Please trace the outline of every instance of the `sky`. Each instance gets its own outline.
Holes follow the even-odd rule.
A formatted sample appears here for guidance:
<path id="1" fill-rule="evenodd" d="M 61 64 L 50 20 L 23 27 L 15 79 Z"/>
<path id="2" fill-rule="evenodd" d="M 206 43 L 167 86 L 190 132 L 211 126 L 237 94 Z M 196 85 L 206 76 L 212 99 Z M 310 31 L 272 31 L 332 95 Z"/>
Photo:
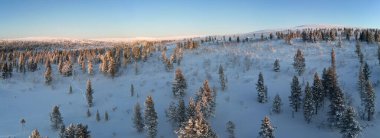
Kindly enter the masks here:
<path id="1" fill-rule="evenodd" d="M 188 36 L 193 35 L 217 35 L 243 33 L 266 29 L 285 28 L 308 24 L 331 24 L 370 28 L 380 28 L 380 0 L 0 0 L 0 39 L 31 37 L 57 37 L 80 38 L 115 38 L 148 37 Z"/>

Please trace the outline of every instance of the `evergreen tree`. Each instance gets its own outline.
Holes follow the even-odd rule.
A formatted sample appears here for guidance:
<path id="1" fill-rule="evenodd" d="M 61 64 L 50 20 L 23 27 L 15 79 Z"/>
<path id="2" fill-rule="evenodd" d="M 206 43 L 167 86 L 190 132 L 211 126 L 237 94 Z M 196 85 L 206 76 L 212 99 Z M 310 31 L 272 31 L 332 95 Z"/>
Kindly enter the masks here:
<path id="1" fill-rule="evenodd" d="M 348 108 L 344 113 L 343 119 L 342 120 L 342 124 L 340 132 L 341 133 L 343 134 L 343 138 L 356 138 L 358 136 L 362 129 L 360 126 L 359 122 L 356 119 L 356 115 L 355 111 L 353 107 L 348 107 Z"/>
<path id="2" fill-rule="evenodd" d="M 101 120 L 100 117 L 99 111 L 97 109 L 96 116 L 96 121 L 99 122 Z"/>
<path id="3" fill-rule="evenodd" d="M 90 131 L 88 131 L 88 127 L 87 125 L 77 124 L 75 127 L 75 138 L 88 138 L 92 137 L 90 135 Z"/>
<path id="4" fill-rule="evenodd" d="M 86 117 L 91 117 L 91 114 L 90 109 L 88 109 L 86 115 L 88 116 Z"/>
<path id="5" fill-rule="evenodd" d="M 76 130 L 76 126 L 74 124 L 70 124 L 65 130 L 64 135 L 65 138 L 75 138 Z"/>
<path id="6" fill-rule="evenodd" d="M 313 95 L 311 91 L 313 90 L 310 87 L 308 81 L 305 88 L 305 94 L 303 109 L 304 107 L 304 116 L 307 123 L 310 123 L 312 117 L 314 113 L 314 106 Z"/>
<path id="7" fill-rule="evenodd" d="M 36 129 L 34 129 L 29 137 L 30 138 L 42 138 L 40 135 L 38 130 Z"/>
<path id="8" fill-rule="evenodd" d="M 226 125 L 226 131 L 228 134 L 228 138 L 235 138 L 235 125 L 232 121 L 228 121 Z"/>
<path id="9" fill-rule="evenodd" d="M 109 120 L 109 116 L 107 110 L 105 113 L 105 121 L 108 121 Z"/>
<path id="10" fill-rule="evenodd" d="M 324 91 L 323 84 L 318 75 L 318 73 L 315 73 L 314 75 L 314 79 L 312 89 L 313 99 L 315 107 L 315 111 L 316 115 L 318 113 L 318 109 L 323 105 L 324 97 Z"/>
<path id="11" fill-rule="evenodd" d="M 301 98 L 301 87 L 299 83 L 298 78 L 297 76 L 294 76 L 292 80 L 291 87 L 291 95 L 289 97 L 290 102 L 290 106 L 292 107 L 295 112 L 298 112 L 298 110 L 301 106 L 302 99 Z"/>
<path id="12" fill-rule="evenodd" d="M 73 90 L 72 91 L 72 86 L 70 84 L 69 89 L 69 94 L 72 94 Z"/>
<path id="13" fill-rule="evenodd" d="M 339 127 L 341 122 L 343 113 L 345 109 L 345 104 L 343 92 L 341 90 L 336 84 L 334 84 L 332 94 L 333 92 L 330 104 L 329 119 L 328 119 L 331 123 L 332 126 L 336 126 Z"/>
<path id="14" fill-rule="evenodd" d="M 189 103 L 187 108 L 186 111 L 186 116 L 187 116 L 186 120 L 188 120 L 190 118 L 194 118 L 196 114 L 196 106 L 194 101 L 192 97 L 190 97 Z"/>
<path id="15" fill-rule="evenodd" d="M 259 138 L 272 138 L 276 137 L 274 135 L 274 128 L 272 126 L 268 116 L 266 116 L 262 122 L 259 133 Z"/>
<path id="16" fill-rule="evenodd" d="M 368 81 L 370 76 L 371 72 L 369 68 L 369 65 L 366 63 L 365 62 L 363 69 L 364 78 L 367 82 Z"/>
<path id="17" fill-rule="evenodd" d="M 134 91 L 134 87 L 132 83 L 130 89 L 131 97 L 133 97 L 135 92 Z"/>
<path id="18" fill-rule="evenodd" d="M 368 80 L 367 82 L 366 80 L 365 92 L 366 92 L 365 109 L 365 110 L 367 114 L 367 120 L 370 121 L 372 120 L 375 113 L 375 101 L 376 95 L 375 97 L 375 92 L 372 86 L 372 83 Z"/>
<path id="19" fill-rule="evenodd" d="M 379 65 L 380 63 L 380 44 L 378 47 L 378 55 Z"/>
<path id="20" fill-rule="evenodd" d="M 366 97 L 366 81 L 364 75 L 363 69 L 362 65 L 359 69 L 358 80 L 358 89 L 361 101 L 361 104 L 364 105 L 365 105 Z"/>
<path id="21" fill-rule="evenodd" d="M 305 69 L 305 59 L 303 54 L 301 50 L 299 49 L 298 48 L 297 52 L 294 57 L 294 61 L 293 66 L 296 71 L 300 77 L 301 74 L 302 75 Z"/>
<path id="22" fill-rule="evenodd" d="M 135 107 L 134 108 L 134 115 L 133 119 L 134 127 L 136 128 L 137 132 L 142 132 L 144 129 L 144 123 L 141 112 L 141 108 L 139 103 L 136 103 Z"/>
<path id="23" fill-rule="evenodd" d="M 65 125 L 62 125 L 60 129 L 59 134 L 58 133 L 59 138 L 65 138 L 65 129 L 66 129 Z"/>
<path id="24" fill-rule="evenodd" d="M 215 133 L 212 129 L 211 127 L 205 119 L 203 117 L 201 112 L 196 118 L 190 118 L 183 127 L 180 128 L 177 132 L 179 138 L 215 138 L 217 137 Z"/>
<path id="25" fill-rule="evenodd" d="M 272 111 L 275 113 L 280 113 L 281 111 L 282 102 L 280 97 L 279 94 L 276 94 L 275 98 L 274 99 L 272 107 Z"/>
<path id="26" fill-rule="evenodd" d="M 88 68 L 88 73 L 89 75 L 93 75 L 94 74 L 93 69 L 93 65 L 91 61 L 89 59 L 88 61 L 88 66 L 87 64 Z"/>
<path id="27" fill-rule="evenodd" d="M 93 105 L 93 92 L 94 94 L 92 87 L 90 78 L 87 82 L 86 95 L 87 102 L 89 107 L 92 107 Z"/>
<path id="28" fill-rule="evenodd" d="M 257 99 L 259 103 L 263 103 L 267 102 L 267 93 L 266 86 L 264 84 L 264 79 L 262 74 L 260 71 L 258 79 L 256 86 L 256 89 L 258 93 L 258 95 Z"/>
<path id="29" fill-rule="evenodd" d="M 331 55 L 331 66 L 335 71 L 336 67 L 335 56 L 335 52 L 333 48 L 332 50 Z"/>
<path id="30" fill-rule="evenodd" d="M 151 138 L 154 138 L 157 134 L 157 130 L 158 120 L 157 114 L 154 107 L 154 103 L 152 97 L 150 96 L 148 96 L 145 102 L 145 106 L 146 106 L 144 114 L 145 126 L 145 127 L 147 131 L 147 136 Z"/>
<path id="31" fill-rule="evenodd" d="M 48 85 L 50 85 L 52 81 L 52 71 L 50 61 L 47 61 L 46 66 L 46 70 L 44 76 L 45 74 L 45 83 Z"/>
<path id="32" fill-rule="evenodd" d="M 185 90 L 187 87 L 186 79 L 185 78 L 183 74 L 182 73 L 181 69 L 178 68 L 176 71 L 175 75 L 175 79 L 173 83 L 172 90 L 174 97 L 179 98 L 183 98 L 183 97 L 185 94 Z"/>
<path id="33" fill-rule="evenodd" d="M 275 72 L 279 72 L 280 70 L 280 68 L 279 59 L 276 59 L 274 63 L 274 65 L 273 69 Z"/>
<path id="34" fill-rule="evenodd" d="M 219 76 L 219 78 L 221 86 L 222 91 L 224 91 L 226 88 L 226 83 L 225 79 L 224 70 L 222 66 L 220 64 L 219 68 L 219 72 L 218 70 Z"/>
<path id="35" fill-rule="evenodd" d="M 109 60 L 110 58 L 108 66 L 108 71 L 106 72 L 110 73 L 111 77 L 114 78 L 117 72 L 117 67 L 115 59 L 111 56 L 110 55 Z"/>
<path id="36" fill-rule="evenodd" d="M 63 124 L 63 120 L 58 106 L 54 106 L 52 111 L 50 115 L 50 120 L 52 124 L 51 125 L 54 130 L 58 130 Z"/>
<path id="37" fill-rule="evenodd" d="M 186 117 L 187 119 L 186 114 L 186 109 L 185 104 L 183 99 L 180 99 L 178 105 L 177 112 L 177 116 L 178 124 L 177 124 L 179 127 L 184 123 L 186 122 Z"/>

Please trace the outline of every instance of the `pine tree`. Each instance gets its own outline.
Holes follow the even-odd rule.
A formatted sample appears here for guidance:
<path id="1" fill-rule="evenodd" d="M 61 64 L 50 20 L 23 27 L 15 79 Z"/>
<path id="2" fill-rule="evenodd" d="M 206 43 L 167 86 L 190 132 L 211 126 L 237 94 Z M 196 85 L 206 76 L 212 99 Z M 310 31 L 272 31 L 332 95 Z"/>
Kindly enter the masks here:
<path id="1" fill-rule="evenodd" d="M 266 116 L 262 122 L 259 133 L 259 138 L 272 138 L 276 137 L 274 135 L 274 128 L 272 126 L 268 116 Z"/>
<path id="2" fill-rule="evenodd" d="M 279 94 L 276 94 L 276 95 L 274 99 L 272 107 L 272 111 L 275 113 L 281 113 L 281 110 L 282 102 L 280 97 Z"/>
<path id="3" fill-rule="evenodd" d="M 222 91 L 224 91 L 226 88 L 226 83 L 225 79 L 224 70 L 222 66 L 220 64 L 218 72 L 219 74 L 219 78 L 221 86 Z"/>
<path id="4" fill-rule="evenodd" d="M 333 48 L 332 50 L 331 55 L 331 66 L 335 71 L 336 67 L 335 56 L 335 52 Z"/>
<path id="5" fill-rule="evenodd" d="M 364 65 L 363 70 L 364 78 L 367 82 L 368 81 L 371 73 L 371 72 L 369 68 L 369 64 L 368 66 L 367 61 Z"/>
<path id="6" fill-rule="evenodd" d="M 88 131 L 88 127 L 87 125 L 77 124 L 75 127 L 75 138 L 91 138 L 90 133 L 90 131 Z"/>
<path id="7" fill-rule="evenodd" d="M 185 94 L 185 90 L 187 87 L 186 79 L 185 78 L 183 74 L 182 73 L 181 69 L 178 68 L 176 71 L 175 76 L 174 82 L 173 83 L 172 90 L 174 97 L 179 98 L 183 98 L 183 97 Z"/>
<path id="8" fill-rule="evenodd" d="M 379 65 L 380 63 L 380 44 L 378 47 L 378 55 Z"/>
<path id="9" fill-rule="evenodd" d="M 99 122 L 101 120 L 100 117 L 99 111 L 97 109 L 96 116 L 96 121 Z"/>
<path id="10" fill-rule="evenodd" d="M 111 56 L 109 59 L 110 59 L 109 62 L 108 67 L 108 71 L 106 72 L 110 73 L 111 77 L 114 78 L 117 72 L 117 67 L 115 59 Z"/>
<path id="11" fill-rule="evenodd" d="M 141 114 L 141 108 L 139 103 L 136 103 L 134 111 L 133 122 L 135 129 L 136 127 L 137 132 L 141 132 L 144 131 L 144 121 Z"/>
<path id="12" fill-rule="evenodd" d="M 228 134 L 228 138 L 235 138 L 235 125 L 232 121 L 228 121 L 226 124 L 226 131 Z"/>
<path id="13" fill-rule="evenodd" d="M 87 66 L 88 70 L 88 74 L 90 75 L 93 75 L 94 74 L 92 61 L 88 60 L 88 66 L 87 64 L 88 68 Z"/>
<path id="14" fill-rule="evenodd" d="M 316 115 L 318 112 L 318 110 L 321 106 L 322 107 L 324 99 L 324 91 L 323 84 L 318 75 L 318 73 L 315 73 L 314 75 L 314 79 L 312 89 L 313 99 L 315 107 L 315 111 Z"/>
<path id="15" fill-rule="evenodd" d="M 186 120 L 188 120 L 190 118 L 194 118 L 196 114 L 196 105 L 192 97 L 190 97 L 188 106 L 186 110 L 186 116 L 187 116 Z"/>
<path id="16" fill-rule="evenodd" d="M 158 120 L 157 114 L 154 107 L 154 103 L 152 97 L 150 96 L 148 96 L 145 102 L 145 106 L 146 106 L 144 113 L 145 127 L 147 131 L 147 135 L 148 137 L 153 138 L 157 135 L 157 130 Z"/>
<path id="17" fill-rule="evenodd" d="M 91 117 L 91 114 L 90 109 L 88 109 L 86 115 L 88 116 L 86 117 Z"/>
<path id="18" fill-rule="evenodd" d="M 90 78 L 87 82 L 86 95 L 88 106 L 91 107 L 93 106 L 93 92 L 94 94 L 92 87 Z"/>
<path id="19" fill-rule="evenodd" d="M 42 138 L 40 135 L 38 130 L 36 129 L 34 129 L 29 137 L 30 138 Z"/>
<path id="20" fill-rule="evenodd" d="M 329 118 L 328 119 L 331 123 L 332 127 L 333 126 L 339 127 L 341 122 L 343 113 L 345 109 L 345 104 L 344 97 L 343 93 L 340 88 L 336 83 L 333 83 L 332 96 L 330 104 Z"/>
<path id="21" fill-rule="evenodd" d="M 361 101 L 361 104 L 364 105 L 365 105 L 366 97 L 366 81 L 364 75 L 363 69 L 362 65 L 359 69 L 358 80 L 358 89 Z"/>
<path id="22" fill-rule="evenodd" d="M 301 87 L 299 83 L 298 78 L 297 76 L 294 76 L 292 80 L 291 87 L 291 95 L 289 97 L 290 102 L 290 106 L 292 107 L 295 112 L 298 112 L 298 110 L 301 106 L 302 99 L 301 98 Z"/>
<path id="23" fill-rule="evenodd" d="M 262 74 L 260 71 L 258 79 L 256 86 L 256 89 L 258 93 L 258 95 L 257 99 L 259 103 L 263 103 L 267 102 L 267 95 L 266 86 L 264 84 L 264 79 Z"/>
<path id="24" fill-rule="evenodd" d="M 76 126 L 74 124 L 70 124 L 65 130 L 64 135 L 65 138 L 75 138 L 76 130 Z"/>
<path id="25" fill-rule="evenodd" d="M 312 117 L 314 113 L 314 106 L 313 95 L 311 91 L 313 90 L 310 87 L 308 81 L 305 88 L 305 94 L 303 109 L 304 107 L 304 117 L 307 123 L 310 123 Z"/>
<path id="26" fill-rule="evenodd" d="M 179 127 L 183 126 L 181 125 L 186 122 L 186 117 L 187 119 L 186 114 L 186 109 L 185 104 L 183 99 L 180 99 L 178 104 L 177 113 L 177 122 L 178 120 L 177 124 L 178 122 L 177 126 Z"/>
<path id="27" fill-rule="evenodd" d="M 70 84 L 69 89 L 69 94 L 72 94 L 73 90 L 72 91 L 72 86 Z"/>
<path id="28" fill-rule="evenodd" d="M 59 138 L 65 138 L 65 129 L 66 129 L 65 125 L 62 125 L 60 128 L 59 135 L 58 133 Z"/>
<path id="29" fill-rule="evenodd" d="M 342 120 L 342 124 L 340 132 L 341 133 L 343 134 L 343 138 L 356 138 L 358 136 L 362 129 L 360 126 L 359 122 L 356 119 L 356 115 L 355 111 L 353 107 L 348 107 L 346 111 L 345 110 L 344 115 Z"/>
<path id="30" fill-rule="evenodd" d="M 367 114 L 367 120 L 370 121 L 372 120 L 375 113 L 375 98 L 376 98 L 374 89 L 373 89 L 371 81 L 367 80 L 369 81 L 366 81 L 365 90 L 366 94 L 365 98 L 366 96 L 365 105 L 365 110 Z"/>
<path id="31" fill-rule="evenodd" d="M 60 127 L 61 126 L 63 125 L 63 120 L 58 106 L 54 106 L 52 111 L 50 115 L 50 120 L 52 124 L 51 125 L 54 130 L 58 130 Z"/>
<path id="32" fill-rule="evenodd" d="M 280 66 L 279 59 L 276 59 L 274 63 L 273 69 L 275 72 L 279 72 L 280 70 Z"/>
<path id="33" fill-rule="evenodd" d="M 183 127 L 180 128 L 176 133 L 178 134 L 178 138 L 215 138 L 217 137 L 215 132 L 213 131 L 211 127 L 205 119 L 203 117 L 201 112 L 196 118 L 190 118 Z"/>
<path id="34" fill-rule="evenodd" d="M 301 50 L 299 49 L 298 48 L 297 52 L 294 57 L 294 61 L 293 66 L 296 71 L 300 77 L 302 75 L 305 69 L 305 59 L 303 54 Z"/>
<path id="35" fill-rule="evenodd" d="M 44 76 L 45 74 L 45 83 L 48 85 L 50 85 L 52 81 L 52 71 L 50 61 L 47 61 L 46 66 L 46 70 Z"/>
<path id="36" fill-rule="evenodd" d="M 135 92 L 134 91 L 134 87 L 132 83 L 130 89 L 131 97 L 133 97 Z"/>
<path id="37" fill-rule="evenodd" d="M 109 116 L 107 110 L 105 113 L 105 121 L 108 121 L 109 120 Z"/>

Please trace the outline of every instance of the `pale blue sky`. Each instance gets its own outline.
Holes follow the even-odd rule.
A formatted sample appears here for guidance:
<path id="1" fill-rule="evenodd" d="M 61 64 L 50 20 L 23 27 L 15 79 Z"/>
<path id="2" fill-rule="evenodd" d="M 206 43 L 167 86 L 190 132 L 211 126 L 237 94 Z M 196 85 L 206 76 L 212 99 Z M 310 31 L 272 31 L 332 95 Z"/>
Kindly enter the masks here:
<path id="1" fill-rule="evenodd" d="M 41 37 L 103 38 L 118 37 L 156 37 L 173 36 L 240 33 L 264 29 L 291 27 L 306 24 L 336 24 L 361 27 L 380 28 L 380 0 L 374 0 L 273 0 L 161 0 L 52 0 L 0 0 L 0 38 Z"/>

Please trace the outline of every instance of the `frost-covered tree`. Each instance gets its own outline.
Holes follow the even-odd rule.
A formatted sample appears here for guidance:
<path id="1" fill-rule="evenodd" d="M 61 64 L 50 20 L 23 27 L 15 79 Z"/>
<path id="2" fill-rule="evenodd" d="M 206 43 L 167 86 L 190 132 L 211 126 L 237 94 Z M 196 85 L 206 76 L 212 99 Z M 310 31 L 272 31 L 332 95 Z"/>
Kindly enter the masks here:
<path id="1" fill-rule="evenodd" d="M 174 81 L 172 85 L 172 90 L 174 97 L 179 98 L 183 98 L 183 97 L 185 94 L 185 90 L 187 87 L 186 79 L 185 78 L 183 74 L 182 73 L 181 69 L 178 68 L 175 73 L 175 77 Z"/>
<path id="2" fill-rule="evenodd" d="M 314 110 L 315 108 L 315 113 L 318 114 L 318 110 L 321 106 L 322 107 L 324 99 L 324 90 L 322 81 L 319 77 L 317 72 L 316 74 L 315 72 L 314 77 L 312 89 L 313 99 L 315 107 Z"/>
<path id="3" fill-rule="evenodd" d="M 281 110 L 282 102 L 280 97 L 279 94 L 276 94 L 276 95 L 274 99 L 272 107 L 272 111 L 275 113 L 281 113 Z"/>
<path id="4" fill-rule="evenodd" d="M 108 71 L 107 72 L 112 76 L 110 77 L 114 78 L 117 72 L 117 67 L 115 59 L 111 56 L 109 58 Z"/>
<path id="5" fill-rule="evenodd" d="M 274 127 L 273 129 L 272 125 L 268 116 L 266 116 L 262 122 L 259 133 L 259 138 L 272 138 L 276 137 L 274 135 Z"/>
<path id="6" fill-rule="evenodd" d="M 367 82 L 369 79 L 369 78 L 371 75 L 370 76 L 371 72 L 369 66 L 367 63 L 367 62 L 364 63 L 363 72 L 364 78 Z"/>
<path id="7" fill-rule="evenodd" d="M 295 70 L 298 74 L 299 76 L 303 74 L 304 71 L 306 66 L 305 61 L 304 55 L 303 54 L 301 50 L 299 49 L 298 48 L 297 52 L 294 57 L 294 61 L 293 66 Z"/>
<path id="8" fill-rule="evenodd" d="M 94 74 L 92 61 L 88 60 L 87 68 L 88 72 L 89 75 L 93 75 Z"/>
<path id="9" fill-rule="evenodd" d="M 289 97 L 290 102 L 290 106 L 292 107 L 295 112 L 298 112 L 298 110 L 301 106 L 302 101 L 301 97 L 302 93 L 301 91 L 301 87 L 299 83 L 298 78 L 297 76 L 294 76 L 292 80 L 291 87 L 291 95 Z"/>
<path id="10" fill-rule="evenodd" d="M 54 130 L 58 130 L 63 124 L 63 120 L 58 106 L 54 106 L 52 112 L 50 113 L 50 117 L 51 125 Z"/>
<path id="11" fill-rule="evenodd" d="M 360 126 L 359 122 L 356 119 L 356 115 L 355 111 L 353 107 L 348 107 L 346 111 L 345 110 L 344 115 L 342 120 L 342 124 L 341 128 L 340 133 L 343 134 L 343 138 L 356 138 L 358 136 L 362 129 Z"/>
<path id="12" fill-rule="evenodd" d="M 186 110 L 186 116 L 187 116 L 186 120 L 188 120 L 188 119 L 193 117 L 194 118 L 196 114 L 196 105 L 192 97 L 190 97 L 188 106 Z"/>
<path id="13" fill-rule="evenodd" d="M 63 76 L 72 76 L 73 67 L 71 66 L 73 66 L 71 61 L 69 60 L 63 63 L 62 72 Z"/>
<path id="14" fill-rule="evenodd" d="M 29 137 L 30 138 L 42 138 L 40 135 L 39 131 L 36 129 L 34 129 Z"/>
<path id="15" fill-rule="evenodd" d="M 375 98 L 376 98 L 374 89 L 373 89 L 371 81 L 367 80 L 369 81 L 366 81 L 365 92 L 366 92 L 365 109 L 367 116 L 367 120 L 370 121 L 372 120 L 375 113 Z"/>
<path id="16" fill-rule="evenodd" d="M 226 124 L 226 131 L 228 134 L 228 138 L 235 138 L 235 125 L 232 121 L 228 121 Z"/>
<path id="17" fill-rule="evenodd" d="M 65 125 L 62 125 L 59 131 L 59 135 L 58 133 L 59 138 L 65 138 L 65 132 L 66 128 Z"/>
<path id="18" fill-rule="evenodd" d="M 263 75 L 260 71 L 258 78 L 258 80 L 256 84 L 256 88 L 258 95 L 257 99 L 259 103 L 263 103 L 267 102 L 267 90 L 265 85 L 264 84 L 264 80 Z"/>
<path id="19" fill-rule="evenodd" d="M 131 84 L 130 89 L 131 97 L 133 97 L 135 92 L 134 90 L 134 86 L 135 85 Z"/>
<path id="20" fill-rule="evenodd" d="M 206 121 L 202 115 L 203 114 L 199 114 L 196 118 L 191 118 L 187 121 L 183 127 L 182 127 L 176 132 L 178 136 L 178 138 L 217 138 L 216 134 L 212 129 L 208 122 Z"/>
<path id="21" fill-rule="evenodd" d="M 276 59 L 273 66 L 273 69 L 275 72 L 279 72 L 280 70 L 280 66 L 279 59 Z"/>
<path id="22" fill-rule="evenodd" d="M 109 120 L 109 116 L 107 111 L 106 110 L 105 114 L 104 118 L 105 116 L 105 121 L 108 121 Z"/>
<path id="23" fill-rule="evenodd" d="M 363 68 L 362 65 L 359 69 L 358 80 L 358 89 L 361 101 L 361 104 L 364 105 L 365 105 L 366 97 L 366 82 L 367 82 L 364 76 Z"/>
<path id="24" fill-rule="evenodd" d="M 87 102 L 89 107 L 92 107 L 93 105 L 93 92 L 94 94 L 92 87 L 90 78 L 87 82 L 86 95 Z"/>
<path id="25" fill-rule="evenodd" d="M 340 126 L 341 122 L 343 113 L 345 109 L 345 105 L 344 96 L 342 91 L 339 86 L 338 86 L 336 81 L 333 81 L 333 84 L 331 92 L 332 97 L 330 103 L 330 111 L 328 112 L 329 116 L 328 120 L 331 122 L 331 126 L 341 127 Z"/>
<path id="26" fill-rule="evenodd" d="M 45 77 L 45 83 L 48 85 L 50 85 L 52 81 L 52 70 L 50 62 L 51 61 L 47 61 L 46 66 L 46 70 L 44 75 Z"/>
<path id="27" fill-rule="evenodd" d="M 99 111 L 97 109 L 96 116 L 96 121 L 99 122 L 101 120 L 100 117 Z"/>
<path id="28" fill-rule="evenodd" d="M 89 129 L 88 131 L 88 126 L 86 125 L 81 124 L 77 124 L 75 127 L 75 138 L 91 138 L 90 133 Z"/>
<path id="29" fill-rule="evenodd" d="M 314 113 L 314 102 L 313 98 L 312 89 L 310 87 L 308 81 L 305 88 L 305 95 L 303 104 L 304 114 L 305 121 L 308 123 L 310 123 L 311 120 Z"/>
<path id="30" fill-rule="evenodd" d="M 219 78 L 221 86 L 222 91 L 224 91 L 226 88 L 226 82 L 224 72 L 224 70 L 221 64 L 219 67 L 218 74 L 219 74 Z"/>
<path id="31" fill-rule="evenodd" d="M 157 135 L 157 131 L 158 119 L 157 114 L 154 107 L 154 103 L 152 97 L 150 96 L 148 96 L 145 102 L 145 106 L 146 106 L 144 113 L 145 129 L 146 127 L 147 133 L 147 137 L 153 138 Z"/>
<path id="32" fill-rule="evenodd" d="M 71 124 L 65 129 L 64 136 L 66 138 L 75 138 L 76 128 L 77 127 L 73 124 Z"/>
<path id="33" fill-rule="evenodd" d="M 134 127 L 136 128 L 137 132 L 142 132 L 144 129 L 144 121 L 142 117 L 140 104 L 138 103 L 137 102 L 134 108 L 134 114 L 133 119 Z"/>

